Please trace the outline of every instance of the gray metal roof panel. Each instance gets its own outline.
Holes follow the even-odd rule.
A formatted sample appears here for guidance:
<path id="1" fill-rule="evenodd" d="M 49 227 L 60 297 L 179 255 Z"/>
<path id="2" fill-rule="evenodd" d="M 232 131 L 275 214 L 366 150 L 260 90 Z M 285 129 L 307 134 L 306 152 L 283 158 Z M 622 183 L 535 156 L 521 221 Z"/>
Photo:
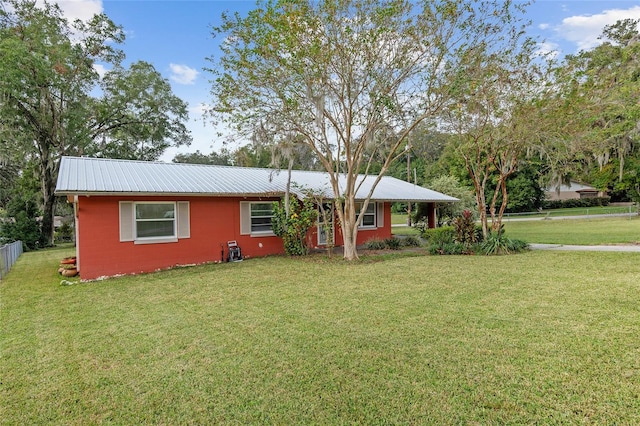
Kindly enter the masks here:
<path id="1" fill-rule="evenodd" d="M 58 195 L 77 194 L 172 194 L 209 195 L 213 196 L 280 195 L 286 190 L 287 172 L 272 169 L 155 162 L 77 157 L 62 157 L 56 189 Z M 383 176 L 373 194 L 372 199 L 380 201 L 429 201 L 452 202 L 458 199 L 388 176 Z M 292 171 L 292 192 L 299 196 L 303 195 L 304 189 L 310 189 L 317 193 L 321 192 L 328 198 L 334 197 L 328 174 L 323 172 Z M 358 181 L 363 183 L 355 197 L 363 200 L 368 194 L 375 180 L 375 176 L 358 175 Z M 341 189 L 345 187 L 346 179 L 342 176 L 339 182 Z"/>

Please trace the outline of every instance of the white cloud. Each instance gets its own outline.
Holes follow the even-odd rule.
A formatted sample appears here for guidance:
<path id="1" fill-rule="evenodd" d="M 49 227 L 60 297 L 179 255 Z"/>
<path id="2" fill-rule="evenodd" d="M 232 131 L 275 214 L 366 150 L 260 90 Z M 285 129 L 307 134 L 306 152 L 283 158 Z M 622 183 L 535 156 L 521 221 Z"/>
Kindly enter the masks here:
<path id="1" fill-rule="evenodd" d="M 104 65 L 95 63 L 93 65 L 94 70 L 99 74 L 100 78 L 103 78 L 107 71 L 108 71 Z"/>
<path id="2" fill-rule="evenodd" d="M 193 113 L 194 114 L 198 114 L 201 116 L 207 112 L 211 107 L 211 105 L 204 103 L 200 103 L 197 105 L 193 106 L 189 108 L 189 112 Z"/>
<path id="3" fill-rule="evenodd" d="M 640 19 L 640 6 L 634 6 L 627 9 L 615 9 L 605 10 L 599 14 L 589 15 L 581 15 L 565 18 L 559 26 L 555 29 L 559 36 L 567 40 L 576 44 L 578 50 L 589 50 L 602 43 L 598 38 L 602 33 L 603 28 L 607 25 L 615 24 L 618 20 L 627 19 Z"/>
<path id="4" fill-rule="evenodd" d="M 538 43 L 538 48 L 536 52 L 539 56 L 542 56 L 550 58 L 557 58 L 560 53 L 560 48 L 557 43 L 545 41 L 545 42 Z"/>
<path id="5" fill-rule="evenodd" d="M 542 30 L 545 30 L 549 28 L 550 26 L 551 25 L 547 23 L 543 23 L 539 25 L 538 24 L 538 28 Z"/>
<path id="6" fill-rule="evenodd" d="M 71 22 L 77 19 L 84 21 L 88 20 L 95 15 L 103 12 L 103 7 L 102 0 L 58 0 L 53 2 L 58 4 L 62 11 L 64 16 Z M 37 0 L 37 5 L 44 5 L 44 0 Z"/>
<path id="7" fill-rule="evenodd" d="M 190 85 L 195 83 L 195 81 L 199 73 L 198 71 L 185 65 L 175 64 L 171 63 L 169 66 L 172 74 L 171 73 L 170 79 L 180 84 Z"/>

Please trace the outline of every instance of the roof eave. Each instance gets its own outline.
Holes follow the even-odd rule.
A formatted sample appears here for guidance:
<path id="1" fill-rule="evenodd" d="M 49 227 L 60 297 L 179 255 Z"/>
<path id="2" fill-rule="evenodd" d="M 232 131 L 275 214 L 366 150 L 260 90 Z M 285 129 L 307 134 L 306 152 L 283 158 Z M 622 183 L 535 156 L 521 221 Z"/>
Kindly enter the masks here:
<path id="1" fill-rule="evenodd" d="M 247 197 L 257 198 L 266 197 L 271 198 L 284 196 L 283 192 L 261 193 L 206 193 L 184 192 L 151 192 L 111 191 L 85 191 L 59 190 L 53 194 L 57 196 L 141 196 L 146 197 L 150 196 L 161 197 L 233 197 L 249 198 Z"/>
<path id="2" fill-rule="evenodd" d="M 211 193 L 189 192 L 143 192 L 121 191 L 89 191 L 67 190 L 57 190 L 54 195 L 59 196 L 122 196 L 133 197 L 137 196 L 144 197 L 218 197 L 261 198 L 270 198 L 283 197 L 285 192 L 237 193 Z M 459 201 L 458 199 L 449 200 L 406 198 L 408 199 L 398 198 L 391 199 L 377 198 L 371 198 L 370 201 L 377 202 L 415 202 L 422 203 L 426 202 L 439 203 L 453 203 Z M 356 201 L 360 202 L 364 201 L 364 198 L 356 198 Z M 324 197 L 328 200 L 333 200 L 333 197 Z M 299 194 L 291 193 L 299 198 Z"/>

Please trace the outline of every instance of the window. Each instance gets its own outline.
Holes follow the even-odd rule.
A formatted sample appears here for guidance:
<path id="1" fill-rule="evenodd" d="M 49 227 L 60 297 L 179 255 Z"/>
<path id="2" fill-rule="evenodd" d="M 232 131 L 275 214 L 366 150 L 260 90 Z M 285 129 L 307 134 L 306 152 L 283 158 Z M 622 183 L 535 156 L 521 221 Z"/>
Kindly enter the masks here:
<path id="1" fill-rule="evenodd" d="M 251 203 L 251 233 L 272 233 L 272 225 L 271 221 L 273 216 L 272 205 L 271 203 Z"/>
<path id="2" fill-rule="evenodd" d="M 362 220 L 360 226 L 362 228 L 371 228 L 376 227 L 376 202 L 370 202 L 367 207 L 366 211 L 363 214 Z M 357 203 L 356 205 L 358 213 L 362 207 L 362 203 Z"/>
<path id="3" fill-rule="evenodd" d="M 124 201 L 119 203 L 120 215 L 120 241 L 133 241 L 138 244 L 176 242 L 180 238 L 190 238 L 190 221 L 189 202 L 140 202 Z"/>
<path id="4" fill-rule="evenodd" d="M 136 239 L 166 237 L 175 237 L 175 203 L 135 203 L 135 231 Z"/>
<path id="5" fill-rule="evenodd" d="M 273 216 L 272 202 L 240 202 L 240 235 L 255 235 L 260 236 L 273 235 L 273 230 L 271 221 Z"/>
<path id="6" fill-rule="evenodd" d="M 327 243 L 335 244 L 335 234 L 333 225 L 334 217 L 333 202 L 319 204 L 318 207 L 317 232 L 318 241 L 318 245 L 327 245 Z M 325 224 L 325 218 L 327 222 Z"/>

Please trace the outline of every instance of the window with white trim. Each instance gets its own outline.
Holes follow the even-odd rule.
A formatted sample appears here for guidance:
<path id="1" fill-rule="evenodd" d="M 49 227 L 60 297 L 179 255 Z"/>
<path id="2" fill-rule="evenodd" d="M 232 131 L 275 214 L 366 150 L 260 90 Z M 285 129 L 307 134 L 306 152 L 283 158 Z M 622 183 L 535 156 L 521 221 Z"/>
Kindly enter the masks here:
<path id="1" fill-rule="evenodd" d="M 272 233 L 273 231 L 272 225 L 273 211 L 273 206 L 271 202 L 267 203 L 261 203 L 251 203 L 251 233 Z"/>
<path id="2" fill-rule="evenodd" d="M 240 201 L 240 235 L 265 236 L 269 236 L 273 235 L 272 219 L 273 217 L 273 202 L 269 201 L 261 201 L 257 202 L 247 201 Z"/>
<path id="3" fill-rule="evenodd" d="M 174 202 L 166 203 L 159 203 L 146 202 L 142 203 L 135 203 L 135 233 L 136 239 L 159 238 L 176 238 L 175 213 L 176 207 Z"/>
<path id="4" fill-rule="evenodd" d="M 369 202 L 366 210 L 363 214 L 361 223 L 360 224 L 360 228 L 376 228 L 376 202 Z M 358 213 L 362 207 L 362 203 L 357 203 L 356 206 Z"/>
<path id="5" fill-rule="evenodd" d="M 180 238 L 190 238 L 189 202 L 143 202 L 123 201 L 119 203 L 120 215 L 120 241 L 133 241 L 141 244 L 152 243 L 175 242 Z"/>

